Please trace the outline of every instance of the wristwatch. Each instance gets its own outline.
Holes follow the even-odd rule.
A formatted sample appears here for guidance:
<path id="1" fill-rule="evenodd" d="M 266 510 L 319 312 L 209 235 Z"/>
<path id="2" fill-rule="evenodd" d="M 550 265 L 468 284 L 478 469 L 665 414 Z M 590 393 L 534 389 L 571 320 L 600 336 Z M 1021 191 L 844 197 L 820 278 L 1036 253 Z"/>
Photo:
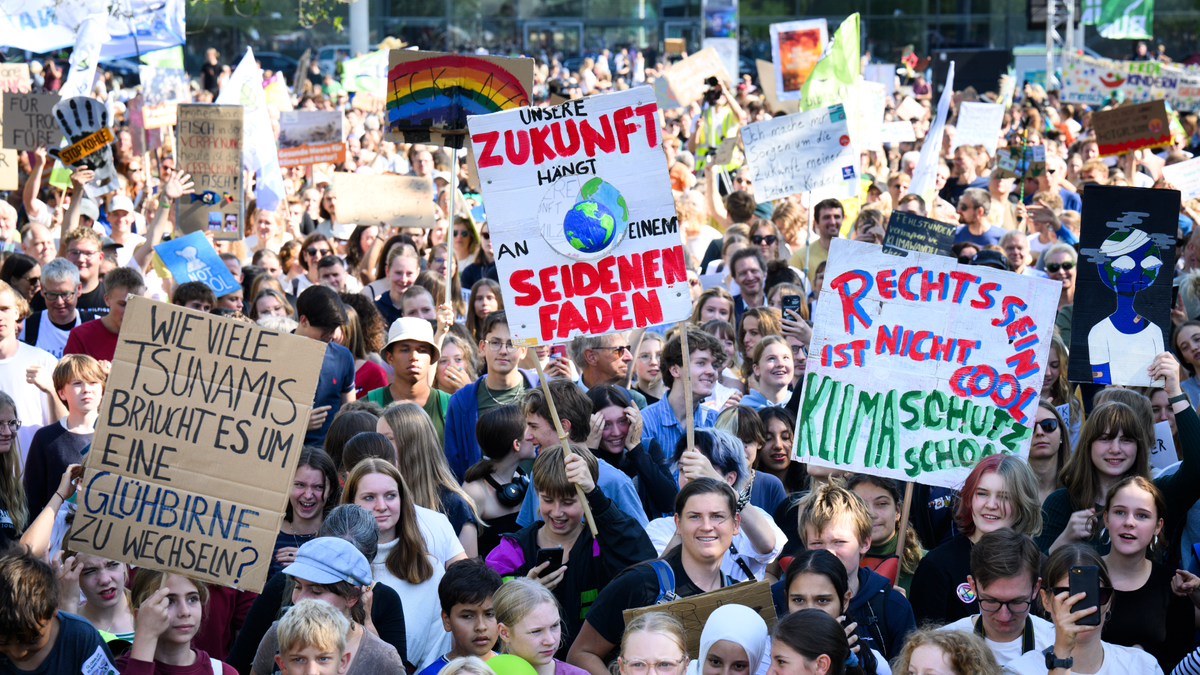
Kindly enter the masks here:
<path id="1" fill-rule="evenodd" d="M 1055 657 L 1053 644 L 1042 651 L 1046 658 L 1045 662 L 1048 671 L 1060 668 L 1071 669 L 1073 665 L 1073 657 L 1062 659 Z"/>
<path id="2" fill-rule="evenodd" d="M 1168 401 L 1169 405 L 1179 402 L 1184 402 L 1189 401 L 1189 396 L 1185 393 L 1180 393 L 1182 394 L 1169 398 Z"/>

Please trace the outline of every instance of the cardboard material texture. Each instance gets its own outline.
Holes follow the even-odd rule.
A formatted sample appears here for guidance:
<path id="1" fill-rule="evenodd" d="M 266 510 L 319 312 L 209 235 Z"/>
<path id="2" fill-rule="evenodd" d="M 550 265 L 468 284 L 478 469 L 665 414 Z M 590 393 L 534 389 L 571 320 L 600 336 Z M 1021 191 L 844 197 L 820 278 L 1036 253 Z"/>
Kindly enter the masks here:
<path id="1" fill-rule="evenodd" d="M 623 617 L 626 625 L 635 618 L 648 612 L 667 612 L 678 618 L 683 625 L 687 639 L 686 650 L 688 654 L 699 654 L 702 633 L 709 616 L 719 607 L 727 605 L 742 605 L 750 608 L 760 615 L 766 623 L 769 631 L 774 629 L 777 619 L 768 580 L 754 582 L 746 581 L 709 592 L 684 598 L 668 603 L 624 610 Z"/>
<path id="2" fill-rule="evenodd" d="M 838 197 L 853 195 L 857 183 L 858 159 L 850 140 L 848 120 L 843 105 L 835 104 L 744 126 L 739 130 L 752 179 L 752 188 L 756 202 L 770 201 L 791 195 L 851 183 L 846 192 Z"/>
<path id="3" fill-rule="evenodd" d="M 1034 178 L 1042 176 L 1046 172 L 1045 147 L 1041 145 L 1024 147 L 1024 160 L 1021 153 L 1022 148 L 1018 145 L 997 151 L 997 165 L 992 174 L 999 178 L 1016 178 L 1029 177 Z"/>
<path id="4" fill-rule="evenodd" d="M 889 219 L 883 246 L 886 252 L 894 252 L 898 248 L 901 255 L 906 251 L 933 254 L 953 257 L 951 251 L 957 226 L 899 210 L 893 210 Z"/>
<path id="5" fill-rule="evenodd" d="M 530 105 L 532 100 L 534 59 L 467 55 L 405 50 L 390 50 L 388 71 L 386 139 L 395 142 L 434 144 L 456 148 L 464 147 L 468 115 L 480 115 Z"/>
<path id="6" fill-rule="evenodd" d="M 32 82 L 28 63 L 2 63 L 0 67 L 0 93 L 30 93 Z"/>
<path id="7" fill-rule="evenodd" d="M 3 110 L 2 117 L 4 126 L 3 147 L 23 151 L 34 151 L 40 146 L 58 147 L 62 139 L 62 132 L 54 116 L 52 109 L 61 98 L 56 94 L 34 94 L 4 93 L 0 102 Z"/>
<path id="8" fill-rule="evenodd" d="M 727 138 L 720 144 L 713 160 L 714 164 L 718 166 L 723 166 L 733 161 L 734 151 L 738 146 L 740 140 L 739 136 L 734 135 Z"/>
<path id="9" fill-rule="evenodd" d="M 921 118 L 926 113 L 926 109 L 918 102 L 914 99 L 910 97 L 905 97 L 896 110 L 896 116 L 904 120 L 910 121 Z"/>
<path id="10" fill-rule="evenodd" d="M 670 54 L 683 54 L 686 50 L 686 40 L 683 38 L 664 38 L 665 53 Z"/>
<path id="11" fill-rule="evenodd" d="M 1169 118 L 1164 101 L 1158 100 L 1140 104 L 1098 111 L 1093 114 L 1093 124 L 1101 157 L 1110 156 L 1145 148 L 1155 148 L 1169 145 L 1172 140 L 1169 124 Z"/>
<path id="12" fill-rule="evenodd" d="M 145 128 L 152 130 L 176 125 L 178 122 L 178 108 L 176 104 L 164 104 L 156 106 L 143 106 L 143 120 Z"/>
<path id="13" fill-rule="evenodd" d="M 162 145 L 162 132 L 157 129 L 146 129 L 144 116 L 145 108 L 140 94 L 126 102 L 126 119 L 129 125 L 133 144 L 133 154 L 139 156 L 147 152 L 155 150 Z"/>
<path id="14" fill-rule="evenodd" d="M 351 174 L 343 172 L 334 172 L 332 185 L 338 196 L 338 217 L 340 222 L 375 225 L 381 222 L 402 227 L 418 227 L 430 230 L 435 224 L 435 213 L 430 179 L 406 176 Z"/>
<path id="15" fill-rule="evenodd" d="M 1169 420 L 1155 423 L 1155 442 L 1150 449 L 1150 463 L 1152 470 L 1164 470 L 1180 461 L 1176 451 Z"/>
<path id="16" fill-rule="evenodd" d="M 670 91 L 673 99 L 680 106 L 685 106 L 702 99 L 705 91 L 708 87 L 705 80 L 716 75 L 732 91 L 732 80 L 716 49 L 708 47 L 676 63 L 666 70 L 662 77 Z"/>
<path id="17" fill-rule="evenodd" d="M 1175 266 L 1180 195 L 1179 191 L 1093 185 L 1084 189 L 1071 335 L 1068 377 L 1071 382 L 1090 382 L 1128 386 L 1153 386 L 1147 369 L 1156 355 L 1166 350 L 1171 327 L 1172 273 Z"/>
<path id="18" fill-rule="evenodd" d="M 302 447 L 319 368 L 296 368 L 296 364 L 321 364 L 326 346 L 322 342 L 263 329 L 258 326 L 131 295 L 101 406 L 100 417 L 79 487 L 77 515 L 63 545 L 73 550 L 254 592 L 262 590 Z"/>
<path id="19" fill-rule="evenodd" d="M 470 129 L 500 282 L 514 344 L 523 345 L 562 343 L 578 335 L 597 335 L 687 319 L 691 311 L 682 242 L 657 120 L 658 109 L 651 89 L 642 87 L 571 101 L 559 108 L 526 108 L 471 118 Z"/>
<path id="20" fill-rule="evenodd" d="M 795 459 L 826 467 L 946 487 L 959 487 L 977 461 L 993 453 L 1027 457 L 1060 293 L 1060 282 L 963 264 L 944 256 L 910 252 L 905 258 L 887 254 L 880 246 L 839 238 L 832 241 L 821 294 L 834 300 L 818 304 L 794 449 Z"/>
<path id="21" fill-rule="evenodd" d="M 317 111 L 299 110 L 280 113 L 279 123 L 280 129 L 278 140 L 278 159 L 281 167 L 301 166 L 317 163 L 343 163 L 346 157 L 346 148 L 344 128 L 344 115 L 339 111 Z"/>
<path id="22" fill-rule="evenodd" d="M 16 190 L 19 186 L 18 164 L 19 158 L 19 151 L 10 149 L 0 149 L 0 190 Z M 3 124 L 0 122 L 0 134 L 3 134 Z"/>
<path id="23" fill-rule="evenodd" d="M 817 63 L 828 43 L 828 25 L 825 18 L 773 24 L 769 27 L 772 55 L 772 61 L 775 66 L 774 78 L 776 95 L 782 100 L 798 100 L 801 95 L 801 87 Z"/>
<path id="24" fill-rule="evenodd" d="M 1182 200 L 1186 201 L 1200 196 L 1200 156 L 1183 162 L 1164 166 L 1162 170 L 1164 178 L 1182 193 Z"/>
<path id="25" fill-rule="evenodd" d="M 210 230 L 217 239 L 240 240 L 243 234 L 242 217 L 244 210 L 244 186 L 242 182 L 243 106 L 203 104 L 180 104 L 177 147 L 179 170 L 191 174 L 195 185 L 195 194 L 186 196 L 177 202 L 177 227 L 182 233 Z"/>
<path id="26" fill-rule="evenodd" d="M 756 58 L 756 66 L 764 97 L 771 111 L 782 111 L 788 114 L 799 112 L 799 100 L 780 101 L 777 96 L 774 78 L 774 66 L 772 62 Z"/>
<path id="27" fill-rule="evenodd" d="M 1001 104 L 995 103 L 963 102 L 960 107 L 955 136 L 952 147 L 956 148 L 962 145 L 984 145 L 992 156 L 996 154 L 1001 126 L 1005 107 Z"/>

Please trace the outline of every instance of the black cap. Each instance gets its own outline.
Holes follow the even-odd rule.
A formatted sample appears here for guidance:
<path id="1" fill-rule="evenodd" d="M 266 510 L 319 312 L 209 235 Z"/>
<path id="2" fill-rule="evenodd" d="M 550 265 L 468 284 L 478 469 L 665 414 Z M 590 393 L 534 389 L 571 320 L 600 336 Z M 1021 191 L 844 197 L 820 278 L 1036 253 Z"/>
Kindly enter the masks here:
<path id="1" fill-rule="evenodd" d="M 991 267 L 1005 271 L 1010 271 L 1009 265 L 1005 256 L 998 251 L 985 249 L 979 251 L 971 261 L 972 265 Z"/>

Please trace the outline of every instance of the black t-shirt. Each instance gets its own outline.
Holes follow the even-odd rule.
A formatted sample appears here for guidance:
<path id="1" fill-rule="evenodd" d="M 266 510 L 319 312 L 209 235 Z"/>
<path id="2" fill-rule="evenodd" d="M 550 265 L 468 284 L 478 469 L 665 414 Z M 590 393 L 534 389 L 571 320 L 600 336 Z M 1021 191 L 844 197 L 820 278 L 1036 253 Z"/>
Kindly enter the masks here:
<path id="1" fill-rule="evenodd" d="M 73 614 L 58 611 L 60 629 L 53 648 L 39 667 L 31 671 L 17 669 L 6 655 L 0 654 L 0 675 L 116 675 L 117 671 L 111 652 L 96 629 L 86 620 Z"/>
<path id="2" fill-rule="evenodd" d="M 460 535 L 463 525 L 470 523 L 478 524 L 470 507 L 460 495 L 443 487 L 439 487 L 439 496 L 442 507 L 441 511 L 450 521 L 456 536 Z"/>
<path id="3" fill-rule="evenodd" d="M 100 283 L 93 291 L 77 295 L 76 308 L 86 321 L 92 318 L 99 318 L 110 313 L 108 308 L 104 301 L 105 291 L 104 284 Z M 46 309 L 46 304 L 43 296 L 39 291 L 30 302 L 31 312 L 38 312 Z"/>
<path id="4" fill-rule="evenodd" d="M 1164 672 L 1170 673 L 1191 649 L 1194 628 L 1192 603 L 1185 597 L 1177 596 L 1171 591 L 1171 580 L 1174 575 L 1173 569 L 1152 561 L 1152 572 L 1146 583 L 1139 589 L 1132 591 L 1115 591 L 1111 617 L 1104 625 L 1102 639 L 1113 644 L 1130 647 L 1138 645 L 1157 659 Z"/>
<path id="5" fill-rule="evenodd" d="M 960 535 L 931 551 L 922 559 L 913 577 L 908 595 L 918 624 L 929 622 L 941 624 L 949 623 L 981 613 L 967 578 L 970 573 L 970 562 L 973 545 L 968 536 Z"/>
<path id="6" fill-rule="evenodd" d="M 69 465 L 82 462 L 82 452 L 92 441 L 94 434 L 79 434 L 70 432 L 60 423 L 52 423 L 35 432 L 30 447 L 23 480 L 29 512 L 34 518 L 45 508 L 58 486 L 63 473 Z"/>
<path id="7" fill-rule="evenodd" d="M 221 68 L 219 64 L 204 63 L 201 68 L 201 85 L 203 89 L 216 95 L 219 90 L 219 76 L 221 72 Z"/>
<path id="8" fill-rule="evenodd" d="M 623 610 L 649 606 L 655 602 L 659 594 L 659 585 L 656 573 L 650 564 L 638 564 L 628 568 L 602 589 L 586 616 L 586 620 L 606 640 L 615 645 L 619 645 L 625 628 Z M 681 598 L 701 594 L 702 590 L 694 584 L 683 569 L 681 548 L 677 547 L 664 557 L 673 570 L 675 578 L 675 594 Z"/>

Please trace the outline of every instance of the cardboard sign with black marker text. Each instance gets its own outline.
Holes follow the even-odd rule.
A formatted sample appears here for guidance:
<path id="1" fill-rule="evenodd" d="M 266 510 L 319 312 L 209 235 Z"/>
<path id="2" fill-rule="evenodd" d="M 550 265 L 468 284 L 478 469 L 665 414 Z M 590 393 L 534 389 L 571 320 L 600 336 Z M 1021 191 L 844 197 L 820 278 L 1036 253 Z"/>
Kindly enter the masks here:
<path id="1" fill-rule="evenodd" d="M 3 147 L 23 151 L 34 151 L 40 146 L 50 148 L 59 146 L 62 139 L 62 132 L 52 111 L 61 98 L 56 94 L 24 94 L 6 93 L 2 96 L 4 133 L 3 138 Z"/>
<path id="2" fill-rule="evenodd" d="M 1152 386 L 1147 369 L 1156 355 L 1168 349 L 1173 271 L 1175 266 L 1180 192 L 1117 186 L 1090 185 L 1084 190 L 1080 237 L 1080 254 L 1076 274 L 1068 376 L 1070 381 L 1129 386 Z"/>
<path id="3" fill-rule="evenodd" d="M 244 109 L 241 105 L 179 104 L 178 109 L 178 169 L 191 175 L 195 184 L 195 193 L 181 198 L 178 203 L 178 227 L 181 232 L 210 231 L 216 239 L 238 240 L 242 238 L 241 218 L 244 211 L 244 188 L 242 182 L 243 119 Z"/>

